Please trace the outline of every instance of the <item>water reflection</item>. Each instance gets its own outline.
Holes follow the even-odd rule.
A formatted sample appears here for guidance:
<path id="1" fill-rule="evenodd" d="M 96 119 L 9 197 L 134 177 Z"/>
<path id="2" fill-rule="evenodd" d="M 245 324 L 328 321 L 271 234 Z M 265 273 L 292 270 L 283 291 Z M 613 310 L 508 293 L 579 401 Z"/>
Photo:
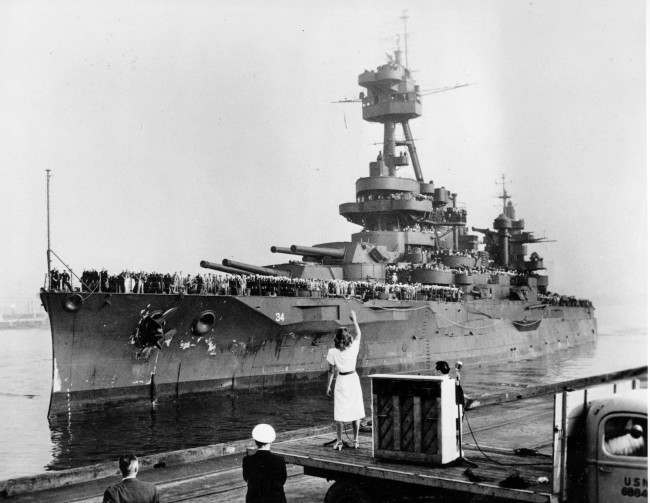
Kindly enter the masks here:
<path id="1" fill-rule="evenodd" d="M 274 393 L 247 393 L 238 395 L 190 396 L 174 401 L 161 402 L 155 410 L 143 406 L 124 405 L 54 417 L 48 424 L 47 415 L 51 382 L 51 346 L 49 330 L 2 331 L 3 350 L 0 354 L 0 420 L 0 479 L 37 473 L 46 468 L 59 469 L 115 459 L 118 454 L 126 450 L 144 454 L 192 447 L 247 437 L 253 425 L 263 421 L 271 423 L 282 431 L 328 422 L 332 417 L 332 403 L 324 394 L 325 382 Z M 596 344 L 571 349 L 528 361 L 504 363 L 463 368 L 464 388 L 475 396 L 490 392 L 493 384 L 516 387 L 523 385 L 577 378 L 646 364 L 647 340 L 644 330 L 631 331 L 620 328 L 615 332 L 601 333 Z M 369 401 L 368 386 L 364 381 L 365 398 Z"/>
<path id="2" fill-rule="evenodd" d="M 273 393 L 246 393 L 234 395 L 225 394 L 184 396 L 175 400 L 161 401 L 154 407 L 130 404 L 109 407 L 102 410 L 84 411 L 50 418 L 51 439 L 54 446 L 53 458 L 46 468 L 55 470 L 112 459 L 125 451 L 131 451 L 141 454 L 169 451 L 246 438 L 254 425 L 260 422 L 266 422 L 277 426 L 279 432 L 326 422 L 331 416 L 331 401 L 324 395 L 325 384 L 321 383 Z"/>
<path id="3" fill-rule="evenodd" d="M 271 423 L 280 431 L 321 424 L 332 420 L 332 402 L 324 395 L 325 381 L 276 392 L 184 396 L 179 399 L 160 402 L 155 408 L 139 405 L 123 405 L 59 416 L 49 419 L 53 447 L 52 458 L 46 468 L 55 470 L 113 459 L 124 451 L 132 451 L 142 455 L 246 438 L 254 425 L 260 422 Z M 600 336 L 598 343 L 590 344 L 534 359 L 464 368 L 463 373 L 465 391 L 474 397 L 493 392 L 495 386 L 519 387 L 582 377 L 646 364 L 646 354 L 638 349 L 645 347 L 646 336 Z M 367 413 L 370 412 L 369 382 L 366 378 L 362 382 Z"/>

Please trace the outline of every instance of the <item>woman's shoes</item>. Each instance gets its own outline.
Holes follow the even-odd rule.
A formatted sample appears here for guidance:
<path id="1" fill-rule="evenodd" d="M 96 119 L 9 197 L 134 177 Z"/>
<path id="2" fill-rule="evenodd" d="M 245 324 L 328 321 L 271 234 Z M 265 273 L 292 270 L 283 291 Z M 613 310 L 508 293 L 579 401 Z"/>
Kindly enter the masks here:
<path id="1" fill-rule="evenodd" d="M 333 449 L 338 451 L 342 451 L 344 444 L 342 441 L 336 441 L 333 446 Z M 353 443 L 352 447 L 355 449 L 359 449 L 359 441 L 355 440 Z"/>

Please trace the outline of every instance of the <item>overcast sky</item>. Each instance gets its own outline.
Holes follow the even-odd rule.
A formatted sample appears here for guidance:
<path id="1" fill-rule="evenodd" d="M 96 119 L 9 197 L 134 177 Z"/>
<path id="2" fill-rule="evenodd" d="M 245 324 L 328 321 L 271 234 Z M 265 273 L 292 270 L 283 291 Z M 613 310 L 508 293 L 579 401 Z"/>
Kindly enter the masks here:
<path id="1" fill-rule="evenodd" d="M 0 4 L 0 188 L 0 297 L 26 297 L 39 290 L 45 271 L 45 168 L 52 168 L 52 248 L 75 269 L 96 268 L 195 272 L 201 259 L 219 261 L 225 257 L 263 265 L 288 258 L 269 253 L 269 246 L 344 240 L 359 229 L 338 215 L 338 203 L 355 200 L 354 181 L 367 173 L 382 138 L 382 126 L 361 121 L 360 104 L 330 104 L 335 99 L 358 96 L 357 74 L 384 63 L 402 29 L 400 14 L 408 9 L 408 59 L 422 89 L 470 81 L 472 86 L 424 98 L 424 116 L 411 122 L 425 177 L 456 192 L 468 211 L 469 225 L 488 227 L 500 210 L 495 181 L 505 172 L 517 211 L 529 229 L 558 241 L 536 248 L 547 260 L 552 290 L 592 298 L 598 305 L 631 301 L 645 307 L 647 295 L 647 231 L 645 133 L 645 14 L 643 1 L 553 0 L 535 1 L 493 0 L 273 2 L 155 1 L 5 1 Z"/>

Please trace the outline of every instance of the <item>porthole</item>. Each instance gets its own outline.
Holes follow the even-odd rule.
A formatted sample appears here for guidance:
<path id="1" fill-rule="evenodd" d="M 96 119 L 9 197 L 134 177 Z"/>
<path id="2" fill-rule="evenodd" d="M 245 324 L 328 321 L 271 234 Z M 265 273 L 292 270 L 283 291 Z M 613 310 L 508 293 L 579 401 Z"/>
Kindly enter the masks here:
<path id="1" fill-rule="evenodd" d="M 192 330 L 195 335 L 205 335 L 213 329 L 216 319 L 215 313 L 211 311 L 204 311 L 195 319 L 193 323 Z"/>

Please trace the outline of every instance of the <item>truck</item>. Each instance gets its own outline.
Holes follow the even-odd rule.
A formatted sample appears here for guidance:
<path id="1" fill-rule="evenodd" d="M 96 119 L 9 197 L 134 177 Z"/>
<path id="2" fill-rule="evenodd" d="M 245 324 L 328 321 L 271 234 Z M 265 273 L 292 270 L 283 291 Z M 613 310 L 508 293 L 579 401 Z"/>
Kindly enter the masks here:
<path id="1" fill-rule="evenodd" d="M 589 503 L 613 503 L 635 501 L 647 501 L 648 492 L 647 473 L 647 390 L 635 390 L 631 392 L 591 401 L 584 405 L 575 407 L 568 415 L 567 428 L 566 470 L 562 466 L 561 477 L 567 481 L 560 484 L 562 501 L 573 501 Z"/>
<path id="2" fill-rule="evenodd" d="M 423 391 L 417 391 L 417 386 L 428 385 L 425 376 L 394 375 L 396 385 L 379 387 L 377 379 L 372 381 L 372 436 L 361 436 L 360 449 L 345 449 L 339 453 L 326 446 L 326 434 L 281 443 L 276 449 L 290 463 L 302 466 L 305 474 L 334 481 L 325 495 L 324 503 L 365 503 L 395 500 L 493 502 L 511 501 L 561 503 L 647 502 L 647 389 L 639 387 L 645 382 L 638 379 L 595 376 L 570 382 L 534 386 L 524 394 L 485 400 L 487 404 L 465 411 L 454 402 L 446 406 L 445 391 L 430 391 L 436 382 Z M 454 436 L 458 438 L 455 461 L 443 463 L 434 461 L 448 459 Z M 439 408 L 426 406 L 426 396 L 433 397 Z M 426 445 L 425 438 L 434 439 Z M 444 419 L 445 414 L 456 420 Z"/>

